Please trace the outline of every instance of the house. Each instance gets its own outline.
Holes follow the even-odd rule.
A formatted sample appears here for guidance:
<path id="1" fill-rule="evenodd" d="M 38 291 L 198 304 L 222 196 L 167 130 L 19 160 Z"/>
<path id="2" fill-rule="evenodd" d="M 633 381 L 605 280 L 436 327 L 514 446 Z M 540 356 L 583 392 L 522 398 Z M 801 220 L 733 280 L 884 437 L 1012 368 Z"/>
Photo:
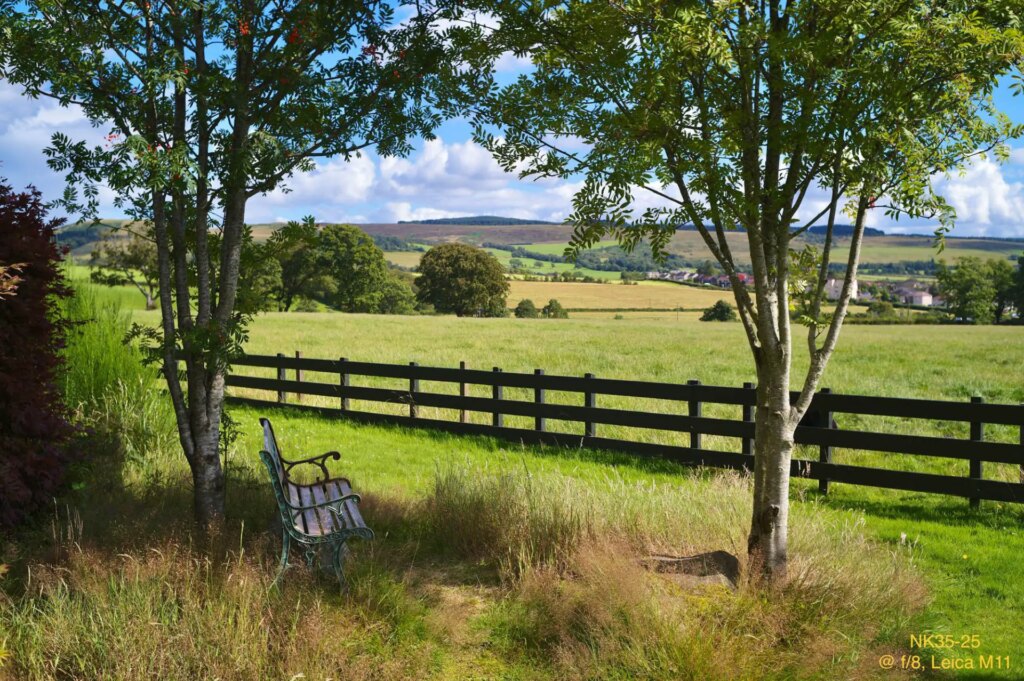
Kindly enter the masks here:
<path id="1" fill-rule="evenodd" d="M 829 300 L 838 300 L 841 296 L 844 284 L 844 279 L 831 278 L 827 280 L 825 288 L 825 297 Z M 852 283 L 852 292 L 851 299 L 858 299 L 858 284 L 855 279 Z"/>
<path id="2" fill-rule="evenodd" d="M 904 300 L 907 304 L 925 306 L 933 306 L 933 296 L 927 291 L 912 291 L 906 296 Z"/>

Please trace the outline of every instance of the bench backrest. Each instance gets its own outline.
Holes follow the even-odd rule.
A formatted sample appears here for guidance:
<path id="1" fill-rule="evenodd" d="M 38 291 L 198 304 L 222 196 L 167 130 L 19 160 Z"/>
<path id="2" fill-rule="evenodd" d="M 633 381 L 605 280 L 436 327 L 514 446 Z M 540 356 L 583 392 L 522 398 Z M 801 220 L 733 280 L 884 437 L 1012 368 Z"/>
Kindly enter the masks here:
<path id="1" fill-rule="evenodd" d="M 286 480 L 284 468 L 281 460 L 281 456 L 274 432 L 269 419 L 261 416 L 260 421 L 263 428 L 264 442 L 264 448 L 261 457 L 265 452 L 264 461 L 268 468 L 268 472 L 276 486 L 283 486 Z"/>

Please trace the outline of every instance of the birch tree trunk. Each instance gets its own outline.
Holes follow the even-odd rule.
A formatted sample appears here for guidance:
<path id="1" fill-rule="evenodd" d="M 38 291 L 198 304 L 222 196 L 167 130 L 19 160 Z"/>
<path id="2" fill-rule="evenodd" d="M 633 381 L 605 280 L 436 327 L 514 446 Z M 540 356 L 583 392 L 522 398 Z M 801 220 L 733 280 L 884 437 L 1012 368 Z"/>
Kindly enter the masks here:
<path id="1" fill-rule="evenodd" d="M 758 371 L 757 400 L 755 418 L 754 454 L 755 458 L 754 485 L 751 525 L 748 540 L 748 552 L 751 573 L 760 577 L 780 578 L 785 575 L 787 562 L 790 465 L 794 443 L 794 429 L 790 416 L 789 393 L 789 366 L 775 364 Z"/>

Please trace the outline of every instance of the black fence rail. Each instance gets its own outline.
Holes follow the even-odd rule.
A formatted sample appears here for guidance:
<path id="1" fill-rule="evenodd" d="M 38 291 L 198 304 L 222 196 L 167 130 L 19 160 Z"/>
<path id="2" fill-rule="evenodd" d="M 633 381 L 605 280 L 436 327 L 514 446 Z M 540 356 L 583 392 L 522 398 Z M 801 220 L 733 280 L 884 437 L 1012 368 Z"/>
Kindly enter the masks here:
<path id="1" fill-rule="evenodd" d="M 433 428 L 455 433 L 489 435 L 517 442 L 603 449 L 662 458 L 683 464 L 739 469 L 753 467 L 755 388 L 749 382 L 741 388 L 705 385 L 693 380 L 684 384 L 552 375 L 538 369 L 529 374 L 490 370 L 436 367 L 306 358 L 250 354 L 234 361 L 234 365 L 276 369 L 276 379 L 230 374 L 227 386 L 277 393 L 274 401 L 231 396 L 231 402 L 268 408 L 288 403 L 288 395 L 337 398 L 337 407 L 291 406 L 366 422 Z M 826 494 L 831 482 L 967 497 L 974 508 L 983 500 L 1024 503 L 1024 405 L 985 403 L 978 397 L 962 402 L 836 394 L 824 389 L 815 395 L 809 410 L 794 436 L 797 444 L 818 446 L 818 460 L 793 459 L 791 475 L 819 480 L 819 490 Z M 969 476 L 915 472 L 835 463 L 832 457 L 834 447 L 969 461 Z M 969 423 L 970 439 L 876 432 L 836 428 L 834 414 L 853 414 Z M 659 444 L 599 436 L 600 424 L 688 433 L 688 446 Z M 599 406 L 599 396 L 619 396 L 667 400 L 685 404 L 685 413 L 659 413 Z M 407 416 L 352 410 L 351 399 L 408 406 Z M 1017 425 L 1020 434 L 1017 443 L 985 441 L 985 424 Z M 984 479 L 984 462 L 1016 465 L 1020 482 Z M 408 388 L 396 389 L 352 385 L 353 376 L 407 380 Z M 739 451 L 718 451 L 703 448 L 703 434 L 740 439 Z M 740 406 L 740 419 L 714 418 L 702 415 L 705 403 Z M 427 418 L 420 413 L 421 406 L 458 410 L 459 420 Z M 548 419 L 582 423 L 582 435 L 548 430 Z M 458 394 L 421 391 L 420 381 L 458 384 Z M 579 405 L 549 402 L 547 390 L 580 394 Z M 532 389 L 533 400 L 505 399 L 504 388 Z M 504 416 L 533 417 L 534 428 L 507 427 Z M 303 371 L 338 375 L 333 383 L 303 381 Z M 468 396 L 468 385 L 491 386 L 491 397 Z M 490 424 L 469 422 L 467 412 L 490 413 Z"/>

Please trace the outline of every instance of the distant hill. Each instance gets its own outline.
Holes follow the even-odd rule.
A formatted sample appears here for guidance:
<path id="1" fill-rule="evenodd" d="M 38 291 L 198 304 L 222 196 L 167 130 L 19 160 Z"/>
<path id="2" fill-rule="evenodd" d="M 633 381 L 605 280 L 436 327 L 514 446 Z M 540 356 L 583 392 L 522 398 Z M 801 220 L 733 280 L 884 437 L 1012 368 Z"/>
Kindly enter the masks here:
<path id="1" fill-rule="evenodd" d="M 77 255 L 81 254 L 80 251 L 91 251 L 94 244 L 98 241 L 111 229 L 123 226 L 126 220 L 105 219 L 98 222 L 80 222 L 67 225 L 57 230 L 55 234 L 56 241 L 59 245 L 68 247 L 71 251 Z"/>
<path id="2" fill-rule="evenodd" d="M 854 231 L 854 225 L 836 224 L 833 229 L 833 235 L 837 237 L 849 237 L 853 235 Z M 869 237 L 883 237 L 887 234 L 882 230 L 874 228 L 864 227 L 864 236 Z M 824 236 L 827 232 L 827 226 L 823 225 L 816 225 L 808 228 L 808 233 L 820 235 Z"/>
<path id="3" fill-rule="evenodd" d="M 854 225 L 836 224 L 833 229 L 833 235 L 837 237 L 848 237 L 852 236 L 854 229 Z M 882 230 L 874 228 L 866 227 L 864 231 L 864 236 L 869 237 L 883 237 L 887 234 Z M 808 228 L 807 233 L 824 236 L 827 232 L 827 226 L 823 225 L 816 225 Z M 679 227 L 677 231 L 697 231 L 695 227 L 691 224 L 687 224 Z M 746 230 L 740 226 L 735 231 L 742 232 Z"/>
<path id="4" fill-rule="evenodd" d="M 471 216 L 469 217 L 444 218 L 408 221 L 399 221 L 398 224 L 450 225 L 492 226 L 535 225 L 556 225 L 561 223 L 537 220 L 528 220 L 496 216 Z"/>

